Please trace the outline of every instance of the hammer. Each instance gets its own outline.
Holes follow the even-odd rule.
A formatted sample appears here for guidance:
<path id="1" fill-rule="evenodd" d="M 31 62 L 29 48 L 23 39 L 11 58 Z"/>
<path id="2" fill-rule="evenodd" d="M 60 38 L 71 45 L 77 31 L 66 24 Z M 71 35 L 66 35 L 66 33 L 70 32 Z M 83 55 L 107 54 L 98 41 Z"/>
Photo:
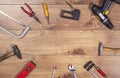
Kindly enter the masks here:
<path id="1" fill-rule="evenodd" d="M 116 52 L 120 52 L 120 48 L 116 48 L 104 47 L 103 43 L 101 42 L 99 42 L 98 49 L 98 56 L 99 56 L 103 55 L 103 51 L 107 51 L 112 52 L 110 51 Z"/>
<path id="2" fill-rule="evenodd" d="M 8 52 L 6 53 L 1 56 L 0 57 L 0 62 L 10 57 L 15 55 L 20 59 L 22 59 L 22 56 L 20 51 L 17 45 L 13 45 L 12 48 L 14 50 L 10 51 L 6 51 Z"/>

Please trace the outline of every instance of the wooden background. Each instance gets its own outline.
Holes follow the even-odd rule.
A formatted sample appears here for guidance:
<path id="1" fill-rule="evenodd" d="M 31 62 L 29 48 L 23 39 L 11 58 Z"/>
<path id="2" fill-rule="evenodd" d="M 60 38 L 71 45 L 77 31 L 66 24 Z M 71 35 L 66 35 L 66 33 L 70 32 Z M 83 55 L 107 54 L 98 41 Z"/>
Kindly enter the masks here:
<path id="1" fill-rule="evenodd" d="M 64 78 L 64 74 L 67 75 L 72 73 L 67 69 L 67 65 L 69 64 L 73 64 L 76 68 L 76 73 L 77 71 L 78 78 L 93 78 L 83 67 L 83 66 L 87 61 L 91 60 L 108 74 L 108 78 L 119 78 L 120 76 L 119 71 L 120 73 L 120 58 L 120 53 L 114 53 L 104 52 L 104 55 L 100 57 L 97 56 L 98 50 L 97 52 L 99 42 L 103 42 L 104 45 L 107 46 L 118 48 L 120 47 L 120 21 L 119 23 L 120 18 L 120 14 L 119 5 L 114 3 L 113 4 L 110 9 L 110 11 L 109 16 L 114 25 L 114 29 L 110 30 L 100 23 L 92 13 L 89 8 L 89 4 L 92 2 L 98 4 L 99 4 L 100 0 L 69 0 L 72 5 L 76 8 L 80 9 L 81 11 L 80 21 L 76 21 L 67 19 L 60 18 L 59 15 L 61 9 L 70 10 L 70 8 L 66 4 L 64 0 L 0 0 L 0 10 L 4 11 L 6 13 L 22 22 L 27 25 L 31 27 L 31 29 L 27 35 L 24 38 L 20 39 L 16 39 L 14 38 L 2 31 L 0 31 L 0 55 L 4 54 L 10 47 L 11 44 L 13 43 L 18 45 L 21 51 L 23 58 L 24 59 L 20 60 L 15 56 L 12 57 L 2 62 L 0 62 L 0 78 L 14 78 L 28 61 L 31 60 L 35 62 L 37 66 L 34 71 L 33 70 L 27 78 L 51 78 L 52 70 L 53 66 L 57 66 L 57 70 L 55 76 L 55 78 L 59 78 L 57 77 L 60 76 L 60 78 Z M 24 29 L 6 17 L 0 14 L 0 26 L 4 26 L 5 28 L 18 34 Z M 34 21 L 34 19 L 26 15 L 20 8 L 22 6 L 26 7 L 23 5 L 26 1 L 33 9 L 36 14 L 36 15 L 41 21 L 44 25 L 42 25 Z M 50 21 L 51 25 L 47 25 L 47 21 L 44 15 L 42 4 L 43 3 L 47 3 L 48 5 L 50 16 Z"/>

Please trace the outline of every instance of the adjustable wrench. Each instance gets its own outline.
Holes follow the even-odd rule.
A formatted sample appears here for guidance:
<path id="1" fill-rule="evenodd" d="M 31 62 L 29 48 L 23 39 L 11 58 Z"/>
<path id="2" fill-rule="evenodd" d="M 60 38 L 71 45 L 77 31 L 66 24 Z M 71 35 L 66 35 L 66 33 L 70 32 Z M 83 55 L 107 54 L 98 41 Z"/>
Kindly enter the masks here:
<path id="1" fill-rule="evenodd" d="M 30 29 L 30 27 L 23 24 L 19 21 L 12 17 L 8 15 L 2 11 L 0 11 L 0 13 L 6 16 L 18 24 L 24 27 L 25 27 L 21 34 L 17 35 L 12 32 L 11 32 L 3 27 L 1 26 L 0 25 L 0 29 L 7 33 L 15 38 L 19 39 L 24 37 Z"/>
<path id="2" fill-rule="evenodd" d="M 78 78 L 76 72 L 75 73 L 76 69 L 72 64 L 69 64 L 68 66 L 68 70 L 69 70 L 73 73 L 74 77 L 74 78 Z"/>

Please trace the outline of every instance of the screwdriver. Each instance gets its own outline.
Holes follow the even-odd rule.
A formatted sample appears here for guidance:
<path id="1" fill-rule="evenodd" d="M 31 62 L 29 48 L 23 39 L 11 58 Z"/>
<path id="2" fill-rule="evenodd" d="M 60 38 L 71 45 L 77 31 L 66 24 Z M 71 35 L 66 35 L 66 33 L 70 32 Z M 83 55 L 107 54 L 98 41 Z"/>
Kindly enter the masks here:
<path id="1" fill-rule="evenodd" d="M 43 3 L 44 14 L 45 14 L 48 24 L 50 24 L 49 20 L 49 16 L 48 7 L 46 3 Z"/>

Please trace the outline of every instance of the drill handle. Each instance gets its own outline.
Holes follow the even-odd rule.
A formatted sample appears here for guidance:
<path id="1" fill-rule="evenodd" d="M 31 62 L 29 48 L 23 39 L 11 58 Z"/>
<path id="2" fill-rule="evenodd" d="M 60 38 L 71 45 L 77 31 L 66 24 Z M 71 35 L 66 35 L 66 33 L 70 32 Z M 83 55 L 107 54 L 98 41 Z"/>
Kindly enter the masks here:
<path id="1" fill-rule="evenodd" d="M 105 13 L 105 15 L 111 5 L 112 4 L 112 0 L 103 0 L 103 3 L 101 7 L 101 12 Z"/>

